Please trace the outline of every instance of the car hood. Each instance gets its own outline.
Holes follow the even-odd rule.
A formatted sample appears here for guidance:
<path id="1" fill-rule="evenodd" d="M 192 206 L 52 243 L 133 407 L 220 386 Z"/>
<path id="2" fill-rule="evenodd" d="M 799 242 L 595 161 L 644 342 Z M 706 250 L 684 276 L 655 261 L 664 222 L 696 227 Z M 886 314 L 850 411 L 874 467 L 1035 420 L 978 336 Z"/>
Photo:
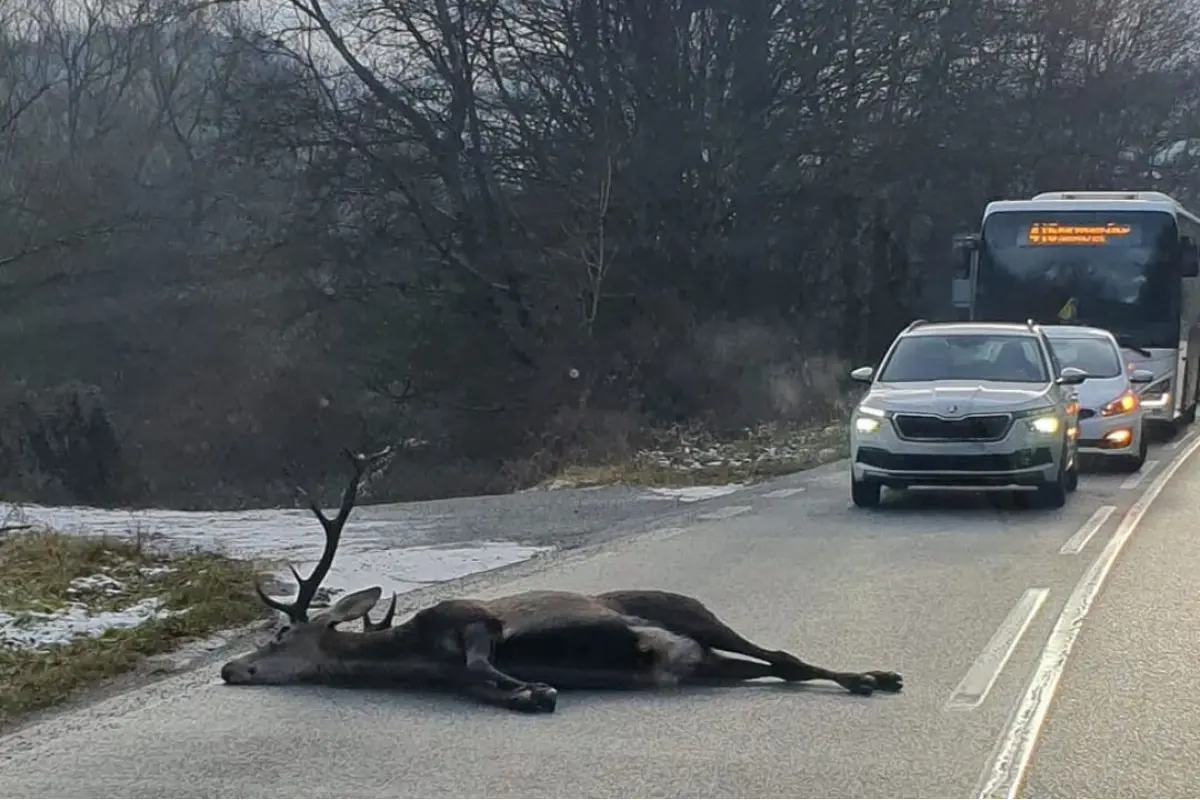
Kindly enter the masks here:
<path id="1" fill-rule="evenodd" d="M 933 413 L 945 416 L 953 416 L 1000 411 L 1018 411 L 1047 406 L 1050 402 L 1048 394 L 1051 384 L 1012 383 L 985 381 L 939 381 L 935 382 L 875 383 L 862 403 L 882 410 Z"/>
<path id="2" fill-rule="evenodd" d="M 1081 407 L 1091 409 L 1098 409 L 1117 398 L 1128 387 L 1124 375 L 1111 378 L 1090 378 L 1076 388 Z"/>

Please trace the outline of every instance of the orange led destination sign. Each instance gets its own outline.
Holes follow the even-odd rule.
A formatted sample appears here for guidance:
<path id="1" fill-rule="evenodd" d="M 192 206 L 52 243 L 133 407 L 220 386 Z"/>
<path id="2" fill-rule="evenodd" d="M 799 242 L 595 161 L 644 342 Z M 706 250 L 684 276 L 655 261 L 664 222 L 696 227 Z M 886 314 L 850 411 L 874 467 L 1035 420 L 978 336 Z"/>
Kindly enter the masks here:
<path id="1" fill-rule="evenodd" d="M 1104 245 L 1113 240 L 1118 240 L 1131 235 L 1132 226 L 1112 223 L 1097 225 L 1070 225 L 1051 222 L 1034 222 L 1029 226 L 1027 240 L 1030 245 Z"/>

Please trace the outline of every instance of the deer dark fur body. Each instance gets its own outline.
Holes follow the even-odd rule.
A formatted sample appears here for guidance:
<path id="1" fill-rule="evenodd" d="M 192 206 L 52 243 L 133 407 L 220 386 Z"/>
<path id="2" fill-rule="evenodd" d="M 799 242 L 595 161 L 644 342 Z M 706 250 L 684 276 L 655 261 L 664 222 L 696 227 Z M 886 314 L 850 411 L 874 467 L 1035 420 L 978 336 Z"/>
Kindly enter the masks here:
<path id="1" fill-rule="evenodd" d="M 368 615 L 383 593 L 378 586 L 343 596 L 324 613 L 308 619 L 307 608 L 330 565 L 364 471 L 378 456 L 350 456 L 355 469 L 337 518 L 330 520 L 314 505 L 313 509 L 326 532 L 326 550 L 310 577 L 302 580 L 296 601 L 286 605 L 259 593 L 265 603 L 287 614 L 290 621 L 264 646 L 223 666 L 222 677 L 229 684 L 317 683 L 441 688 L 460 692 L 490 704 L 519 711 L 554 711 L 558 690 L 648 689 L 683 684 L 722 685 L 769 677 L 790 681 L 830 680 L 857 694 L 902 690 L 902 676 L 890 671 L 840 672 L 809 665 L 786 651 L 765 649 L 739 635 L 694 597 L 656 590 L 623 590 L 594 595 L 556 591 L 531 591 L 488 600 L 453 599 L 436 603 L 392 627 L 396 596 L 381 621 L 373 622 Z M 362 618 L 363 632 L 340 630 L 335 626 Z"/>

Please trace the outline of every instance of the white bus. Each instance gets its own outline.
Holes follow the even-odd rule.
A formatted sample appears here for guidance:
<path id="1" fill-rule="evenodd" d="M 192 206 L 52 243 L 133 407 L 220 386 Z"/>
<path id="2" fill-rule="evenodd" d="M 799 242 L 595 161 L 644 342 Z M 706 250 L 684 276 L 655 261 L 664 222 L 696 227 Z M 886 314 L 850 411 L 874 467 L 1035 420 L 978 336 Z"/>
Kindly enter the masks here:
<path id="1" fill-rule="evenodd" d="M 1115 335 L 1131 365 L 1154 372 L 1155 378 L 1141 393 L 1148 421 L 1180 427 L 1194 422 L 1200 381 L 1200 219 L 1167 194 L 1150 191 L 1064 191 L 1039 194 L 1029 200 L 995 201 L 987 204 L 979 233 L 955 236 L 956 272 L 952 294 L 954 306 L 972 320 L 1086 324 L 1107 329 Z"/>

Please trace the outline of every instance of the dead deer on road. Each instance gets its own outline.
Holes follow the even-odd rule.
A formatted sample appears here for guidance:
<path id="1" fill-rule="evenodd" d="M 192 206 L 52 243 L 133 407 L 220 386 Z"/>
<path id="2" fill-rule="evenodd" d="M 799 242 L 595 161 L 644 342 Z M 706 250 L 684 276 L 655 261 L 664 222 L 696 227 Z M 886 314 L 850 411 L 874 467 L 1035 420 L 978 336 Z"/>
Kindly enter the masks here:
<path id="1" fill-rule="evenodd" d="M 283 603 L 268 597 L 259 584 L 254 587 L 265 604 L 285 614 L 289 620 L 265 646 L 225 664 L 220 672 L 225 683 L 239 685 L 313 683 L 352 685 L 386 684 L 449 689 L 510 710 L 534 712 L 554 711 L 559 689 L 638 689 L 684 684 L 727 685 L 769 676 L 794 683 L 822 679 L 837 683 L 854 694 L 869 695 L 876 691 L 899 692 L 903 677 L 892 671 L 840 672 L 813 666 L 782 650 L 768 650 L 744 639 L 695 598 L 663 591 L 629 590 L 592 595 L 559 591 L 530 591 L 489 600 L 456 599 L 440 602 L 393 626 L 396 595 L 380 621 L 371 621 L 369 613 L 382 597 L 378 586 L 344 596 L 323 613 L 309 617 L 309 605 L 330 568 L 364 474 L 385 452 L 372 456 L 350 455 L 353 471 L 336 516 L 330 520 L 314 502 L 309 505 L 324 529 L 326 542 L 322 556 L 307 579 L 292 569 L 299 586 L 295 602 Z M 340 630 L 338 624 L 363 619 L 363 632 Z M 757 661 L 718 654 L 717 650 L 749 657 Z"/>

